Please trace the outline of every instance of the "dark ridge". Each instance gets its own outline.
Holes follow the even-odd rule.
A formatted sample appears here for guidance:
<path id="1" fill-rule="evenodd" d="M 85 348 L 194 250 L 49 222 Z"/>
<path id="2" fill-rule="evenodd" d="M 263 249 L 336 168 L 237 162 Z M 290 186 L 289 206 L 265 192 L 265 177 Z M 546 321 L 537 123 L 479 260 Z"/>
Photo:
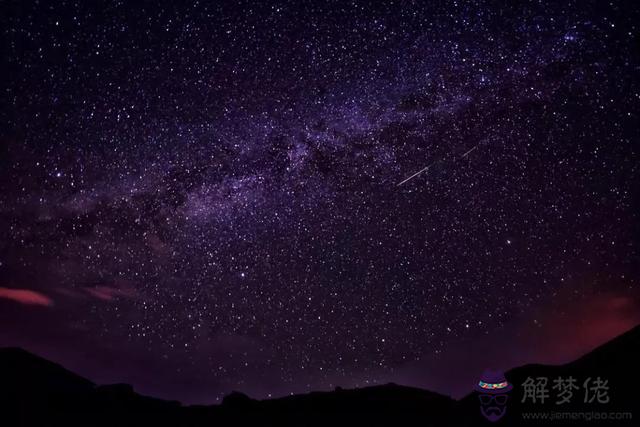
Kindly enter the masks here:
<path id="1" fill-rule="evenodd" d="M 0 403 L 3 425 L 36 426 L 224 426 L 342 426 L 351 425 L 392 426 L 468 426 L 491 425 L 480 416 L 477 394 L 472 393 L 458 401 L 435 392 L 391 383 L 358 389 L 343 389 L 338 387 L 333 391 L 311 393 L 258 401 L 238 391 L 226 396 L 220 405 L 181 406 L 179 402 L 163 400 L 140 395 L 128 384 L 96 385 L 56 364 L 19 348 L 0 348 Z M 637 384 L 640 384 L 640 325 L 569 363 L 555 366 L 531 364 L 512 369 L 505 374 L 515 388 L 510 392 L 506 415 L 498 424 L 506 426 L 533 425 L 581 425 L 583 421 L 523 421 L 523 413 L 540 411 L 609 412 L 631 412 L 639 418 Z M 528 377 L 547 377 L 550 396 L 545 404 L 534 404 L 523 399 L 523 384 Z M 590 404 L 583 403 L 583 381 L 598 377 L 608 381 L 610 402 Z M 574 377 L 582 390 L 576 390 L 576 399 L 560 407 L 556 405 L 552 391 L 553 380 L 558 377 Z M 635 425 L 631 419 L 605 425 Z"/>

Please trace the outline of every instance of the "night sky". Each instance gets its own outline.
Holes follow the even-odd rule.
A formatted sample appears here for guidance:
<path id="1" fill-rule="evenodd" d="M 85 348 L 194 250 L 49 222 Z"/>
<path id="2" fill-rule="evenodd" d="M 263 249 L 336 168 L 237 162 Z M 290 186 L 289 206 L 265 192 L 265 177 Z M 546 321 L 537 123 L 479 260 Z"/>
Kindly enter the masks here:
<path id="1" fill-rule="evenodd" d="M 100 383 L 128 382 L 142 393 L 189 402 L 214 403 L 235 389 L 257 398 L 392 382 L 423 387 L 458 396 L 470 391 L 478 373 L 486 367 L 507 368 L 528 362 L 560 363 L 574 358 L 640 322 L 640 5 L 636 2 L 435 2 L 419 1 L 143 2 L 17 1 L 2 1 L 2 103 L 0 122 L 0 346 L 22 346 Z"/>

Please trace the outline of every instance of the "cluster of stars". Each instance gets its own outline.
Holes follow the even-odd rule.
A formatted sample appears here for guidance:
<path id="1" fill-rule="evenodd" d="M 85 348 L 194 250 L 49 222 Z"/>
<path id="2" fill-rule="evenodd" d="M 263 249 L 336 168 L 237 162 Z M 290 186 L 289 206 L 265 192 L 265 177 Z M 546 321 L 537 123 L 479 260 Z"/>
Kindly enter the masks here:
<path id="1" fill-rule="evenodd" d="M 64 1 L 48 8 L 37 3 L 16 7 L 2 18 L 9 71 L 0 180 L 0 275 L 58 297 L 69 315 L 58 326 L 96 335 L 85 339 L 120 354 L 141 353 L 197 384 L 210 401 L 236 388 L 262 397 L 339 385 L 365 385 L 392 378 L 398 368 L 441 352 L 452 339 L 489 333 L 569 287 L 581 296 L 611 285 L 627 291 L 637 282 L 637 249 L 628 230 L 638 221 L 633 192 L 638 179 L 637 152 L 640 87 L 630 77 L 638 68 L 636 21 L 612 4 L 603 15 L 581 5 L 488 8 L 476 2 L 441 7 L 403 2 L 283 2 L 273 5 L 245 2 L 232 6 L 202 2 L 184 8 L 165 3 L 141 6 L 119 1 L 105 7 Z"/>

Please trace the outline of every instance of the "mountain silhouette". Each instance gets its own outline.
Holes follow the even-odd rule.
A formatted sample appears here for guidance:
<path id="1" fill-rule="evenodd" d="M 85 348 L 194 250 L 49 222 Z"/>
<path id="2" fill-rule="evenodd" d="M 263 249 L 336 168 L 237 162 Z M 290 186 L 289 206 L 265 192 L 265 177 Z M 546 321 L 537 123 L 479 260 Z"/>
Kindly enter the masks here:
<path id="1" fill-rule="evenodd" d="M 562 365 L 545 365 L 531 364 L 515 368 L 505 373 L 506 379 L 516 387 L 510 394 L 506 415 L 497 425 L 503 426 L 538 425 L 560 426 L 573 425 L 584 425 L 623 426 L 640 425 L 640 324 L 572 362 Z M 479 405 L 476 393 L 471 393 L 458 402 L 458 421 L 456 425 L 463 426 L 494 425 L 478 417 Z M 590 403 L 585 401 L 584 382 L 590 379 L 589 383 L 590 387 L 598 377 L 607 382 L 609 402 L 600 404 L 596 399 Z M 529 378 L 535 381 L 539 378 L 546 378 L 549 396 L 543 404 L 539 399 L 534 403 L 530 397 L 525 399 L 523 383 Z M 573 397 L 568 403 L 558 404 L 558 390 L 554 388 L 554 380 L 560 378 L 565 379 L 574 378 L 577 389 L 573 389 Z M 627 413 L 631 413 L 632 419 L 596 420 L 592 418 L 604 414 L 627 417 Z M 540 417 L 552 415 L 563 419 L 548 420 Z M 590 390 L 588 400 L 595 394 Z M 529 419 L 525 419 L 524 414 L 530 414 Z M 585 419 L 590 416 L 591 422 Z"/>
<path id="2" fill-rule="evenodd" d="M 329 392 L 317 392 L 274 399 L 255 400 L 238 391 L 227 395 L 219 405 L 183 406 L 178 402 L 141 396 L 128 384 L 98 385 L 67 370 L 61 366 L 18 348 L 0 348 L 0 425 L 15 426 L 303 426 L 479 426 L 486 425 L 509 426 L 584 425 L 586 417 L 600 417 L 587 425 L 600 426 L 637 425 L 640 418 L 638 386 L 640 382 L 640 326 L 638 326 L 566 365 L 527 365 L 510 370 L 504 374 L 514 388 L 510 393 L 505 416 L 496 423 L 487 422 L 480 413 L 477 393 L 471 393 L 458 401 L 446 396 L 418 388 L 389 384 L 349 390 L 338 388 Z M 547 378 L 547 398 L 533 402 L 531 396 L 525 396 L 524 383 L 529 379 Z M 554 383 L 557 378 L 574 378 L 576 386 L 569 402 L 559 405 Z M 606 382 L 607 392 L 598 397 L 595 390 L 589 389 L 586 401 L 584 382 L 590 387 L 598 377 Z M 601 420 L 602 414 L 616 419 Z M 548 417 L 564 418 L 552 420 Z"/>

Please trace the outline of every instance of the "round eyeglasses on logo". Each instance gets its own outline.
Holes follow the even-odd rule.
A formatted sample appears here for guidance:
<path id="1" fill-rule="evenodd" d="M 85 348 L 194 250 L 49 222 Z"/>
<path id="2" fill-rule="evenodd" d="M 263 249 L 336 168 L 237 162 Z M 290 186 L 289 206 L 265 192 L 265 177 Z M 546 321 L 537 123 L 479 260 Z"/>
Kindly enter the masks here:
<path id="1" fill-rule="evenodd" d="M 506 412 L 506 406 L 508 399 L 508 392 L 512 390 L 513 386 L 506 380 L 502 372 L 489 370 L 485 370 L 482 375 L 480 381 L 476 384 L 475 389 L 479 394 L 480 408 L 481 414 L 488 420 L 492 422 L 496 422 L 504 416 Z"/>

